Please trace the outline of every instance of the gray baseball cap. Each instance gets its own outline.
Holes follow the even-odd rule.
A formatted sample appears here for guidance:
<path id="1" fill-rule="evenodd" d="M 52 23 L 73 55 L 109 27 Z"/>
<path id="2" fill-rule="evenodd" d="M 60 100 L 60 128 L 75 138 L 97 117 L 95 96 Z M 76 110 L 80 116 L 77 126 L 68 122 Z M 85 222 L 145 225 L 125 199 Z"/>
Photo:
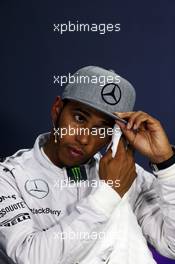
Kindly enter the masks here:
<path id="1" fill-rule="evenodd" d="M 108 70 L 95 66 L 88 66 L 80 69 L 72 75 L 72 78 L 66 86 L 64 90 L 62 95 L 62 99 L 68 99 L 80 102 L 88 106 L 90 106 L 99 111 L 102 112 L 115 119 L 121 119 L 112 113 L 117 112 L 125 112 L 132 111 L 135 103 L 136 93 L 133 87 L 128 81 L 117 74 L 112 70 Z"/>

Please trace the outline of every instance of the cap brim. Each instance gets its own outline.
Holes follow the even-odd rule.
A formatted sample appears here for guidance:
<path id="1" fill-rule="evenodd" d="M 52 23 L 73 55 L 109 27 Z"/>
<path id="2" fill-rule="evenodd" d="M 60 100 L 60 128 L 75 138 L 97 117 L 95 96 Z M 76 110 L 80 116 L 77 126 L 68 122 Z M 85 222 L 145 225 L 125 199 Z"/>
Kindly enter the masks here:
<path id="1" fill-rule="evenodd" d="M 125 124 L 127 124 L 127 121 L 121 118 L 115 114 L 110 113 L 107 111 L 106 111 L 95 105 L 95 106 L 89 102 L 85 100 L 72 98 L 73 97 L 64 97 L 63 100 L 66 99 L 67 99 L 79 102 L 91 107 L 94 109 L 95 109 L 103 113 L 112 118 L 121 122 Z"/>

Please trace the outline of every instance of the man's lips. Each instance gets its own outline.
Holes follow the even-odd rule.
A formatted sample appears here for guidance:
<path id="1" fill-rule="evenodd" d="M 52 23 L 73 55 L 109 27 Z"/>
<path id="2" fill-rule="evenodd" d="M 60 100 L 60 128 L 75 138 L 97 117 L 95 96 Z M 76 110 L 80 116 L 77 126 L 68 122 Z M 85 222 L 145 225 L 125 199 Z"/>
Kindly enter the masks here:
<path id="1" fill-rule="evenodd" d="M 80 149 L 76 147 L 69 146 L 68 149 L 69 153 L 71 156 L 77 158 L 75 157 L 79 158 L 77 157 L 83 157 L 84 155 L 83 151 Z"/>

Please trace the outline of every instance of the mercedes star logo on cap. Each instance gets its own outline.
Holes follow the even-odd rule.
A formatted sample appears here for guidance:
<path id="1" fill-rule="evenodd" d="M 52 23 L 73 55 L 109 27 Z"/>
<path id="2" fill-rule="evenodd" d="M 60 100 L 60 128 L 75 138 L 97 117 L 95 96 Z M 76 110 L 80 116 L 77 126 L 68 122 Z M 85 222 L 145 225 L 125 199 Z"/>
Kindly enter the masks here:
<path id="1" fill-rule="evenodd" d="M 30 180 L 26 181 L 25 186 L 26 191 L 32 196 L 37 197 L 35 198 L 41 199 L 47 196 L 49 192 L 49 187 L 46 181 L 45 181 L 41 179 L 33 179 L 35 180 Z"/>
<path id="2" fill-rule="evenodd" d="M 106 84 L 103 88 L 102 87 L 101 94 L 103 101 L 107 103 L 108 104 L 112 105 L 116 105 L 120 101 L 121 97 L 121 92 L 120 88 L 117 84 L 113 83 L 108 83 L 110 84 Z"/>

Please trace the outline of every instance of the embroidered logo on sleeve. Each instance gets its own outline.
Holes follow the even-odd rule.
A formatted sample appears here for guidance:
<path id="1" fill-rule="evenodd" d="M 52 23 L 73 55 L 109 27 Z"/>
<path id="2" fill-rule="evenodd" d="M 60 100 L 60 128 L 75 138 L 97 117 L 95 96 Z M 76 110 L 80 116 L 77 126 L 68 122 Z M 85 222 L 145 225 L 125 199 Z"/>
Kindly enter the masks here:
<path id="1" fill-rule="evenodd" d="M 21 222 L 28 219 L 32 219 L 31 218 L 29 214 L 29 213 L 23 213 L 19 214 L 11 219 L 6 220 L 0 223 L 0 226 L 5 226 L 9 227 Z"/>

